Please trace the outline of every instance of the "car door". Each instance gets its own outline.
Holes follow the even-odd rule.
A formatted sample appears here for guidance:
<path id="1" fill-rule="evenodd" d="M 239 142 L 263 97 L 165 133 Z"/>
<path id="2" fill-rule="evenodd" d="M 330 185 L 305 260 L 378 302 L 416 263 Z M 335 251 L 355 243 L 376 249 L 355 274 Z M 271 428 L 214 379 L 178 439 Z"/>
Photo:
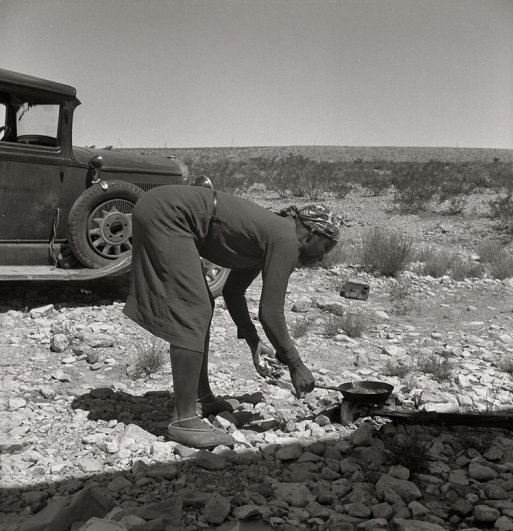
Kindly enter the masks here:
<path id="1" fill-rule="evenodd" d="M 59 203 L 59 197 L 64 175 L 64 156 L 58 144 L 58 136 L 59 104 L 36 104 L 12 107 L 5 100 L 2 104 L 7 127 L 0 135 L 0 243 L 7 244 L 11 243 L 24 244 L 49 242 L 52 234 L 52 227 Z M 9 113 L 14 113 L 16 118 L 14 125 L 9 126 Z M 0 120 L 3 113 L 0 109 Z"/>

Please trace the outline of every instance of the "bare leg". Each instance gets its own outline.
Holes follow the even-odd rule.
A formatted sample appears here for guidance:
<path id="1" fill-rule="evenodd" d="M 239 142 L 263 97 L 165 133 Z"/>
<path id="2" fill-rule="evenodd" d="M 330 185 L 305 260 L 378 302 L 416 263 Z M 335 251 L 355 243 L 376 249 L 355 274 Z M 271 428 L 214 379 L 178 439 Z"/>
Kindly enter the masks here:
<path id="1" fill-rule="evenodd" d="M 202 399 L 207 397 L 212 400 L 213 394 L 210 386 L 208 372 L 208 364 L 209 346 L 210 332 L 208 332 L 205 342 L 205 345 L 202 362 L 199 377 L 197 397 L 198 399 Z"/>
<path id="2" fill-rule="evenodd" d="M 197 418 L 196 407 L 196 400 L 201 369 L 204 353 L 185 349 L 177 348 L 171 345 L 170 350 L 174 393 L 175 415 L 178 421 L 184 420 L 183 425 L 196 424 L 201 421 Z"/>

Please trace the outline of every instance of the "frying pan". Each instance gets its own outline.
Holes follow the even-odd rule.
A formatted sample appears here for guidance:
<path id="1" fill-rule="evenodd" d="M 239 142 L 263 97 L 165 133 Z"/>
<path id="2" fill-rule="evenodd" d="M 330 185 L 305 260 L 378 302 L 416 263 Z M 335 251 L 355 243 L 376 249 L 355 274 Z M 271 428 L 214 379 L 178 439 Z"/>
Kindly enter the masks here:
<path id="1" fill-rule="evenodd" d="M 394 386 L 384 382 L 368 380 L 362 381 L 354 381 L 344 383 L 336 387 L 316 384 L 317 388 L 333 390 L 341 392 L 345 400 L 353 403 L 354 404 L 384 404 L 392 393 Z"/>

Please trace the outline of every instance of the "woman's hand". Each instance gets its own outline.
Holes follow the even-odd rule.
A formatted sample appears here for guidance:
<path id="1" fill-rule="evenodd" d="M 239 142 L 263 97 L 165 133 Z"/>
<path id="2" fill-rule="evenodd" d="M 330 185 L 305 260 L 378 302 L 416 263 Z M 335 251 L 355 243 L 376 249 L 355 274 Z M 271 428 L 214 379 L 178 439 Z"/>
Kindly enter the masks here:
<path id="1" fill-rule="evenodd" d="M 289 370 L 292 383 L 295 389 L 297 398 L 302 398 L 307 393 L 311 392 L 315 386 L 315 380 L 311 372 L 304 364 L 301 359 L 299 359 L 289 366 Z"/>
<path id="2" fill-rule="evenodd" d="M 283 374 L 283 370 L 280 363 L 278 362 L 272 349 L 267 345 L 261 341 L 260 341 L 256 347 L 251 349 L 252 353 L 253 361 L 255 368 L 260 376 L 267 378 L 279 379 Z"/>

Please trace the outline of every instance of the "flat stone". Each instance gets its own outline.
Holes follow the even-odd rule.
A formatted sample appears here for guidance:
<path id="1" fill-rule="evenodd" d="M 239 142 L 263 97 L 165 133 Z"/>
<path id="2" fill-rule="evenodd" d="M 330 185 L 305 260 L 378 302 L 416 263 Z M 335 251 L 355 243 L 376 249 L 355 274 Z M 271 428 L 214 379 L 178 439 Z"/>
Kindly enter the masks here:
<path id="1" fill-rule="evenodd" d="M 82 457 L 77 460 L 78 467 L 85 473 L 90 473 L 97 472 L 102 470 L 103 464 L 101 460 L 96 458 L 86 457 Z"/>
<path id="2" fill-rule="evenodd" d="M 275 458 L 284 461 L 292 460 L 297 459 L 301 456 L 302 450 L 300 446 L 295 444 L 290 444 L 292 445 L 287 445 L 282 447 L 278 449 L 275 455 Z"/>
<path id="3" fill-rule="evenodd" d="M 513 519 L 508 517 L 504 515 L 497 519 L 494 524 L 494 528 L 498 531 L 513 531 Z"/>
<path id="4" fill-rule="evenodd" d="M 37 319 L 43 317 L 45 317 L 52 313 L 54 309 L 54 305 L 53 304 L 49 304 L 41 307 L 35 308 L 29 311 L 29 314 L 32 319 Z"/>
<path id="5" fill-rule="evenodd" d="M 416 520 L 410 520 L 399 518 L 394 518 L 393 521 L 396 527 L 396 531 L 446 531 L 446 528 L 441 526 L 437 524 L 424 521 Z"/>
<path id="6" fill-rule="evenodd" d="M 210 470 L 221 470 L 225 468 L 226 464 L 226 460 L 222 455 L 218 455 L 210 452 L 206 450 L 200 450 L 194 457 L 195 463 L 202 468 Z"/>
<path id="7" fill-rule="evenodd" d="M 485 505 L 477 505 L 474 510 L 474 516 L 477 522 L 486 523 L 494 523 L 501 515 L 499 510 Z"/>
<path id="8" fill-rule="evenodd" d="M 154 441 L 151 446 L 151 452 L 154 457 L 159 461 L 168 461 L 174 459 L 175 453 L 176 443 L 169 441 L 168 442 Z"/>
<path id="9" fill-rule="evenodd" d="M 108 483 L 107 488 L 109 491 L 117 493 L 126 488 L 133 488 L 133 483 L 121 475 L 117 475 L 113 480 Z"/>
<path id="10" fill-rule="evenodd" d="M 55 334 L 51 339 L 50 347 L 51 351 L 58 353 L 64 352 L 69 346 L 69 341 L 66 335 L 62 334 Z"/>
<path id="11" fill-rule="evenodd" d="M 497 472 L 490 467 L 481 465 L 477 463 L 473 462 L 469 466 L 469 476 L 473 479 L 480 481 L 487 481 L 497 478 Z"/>
<path id="12" fill-rule="evenodd" d="M 281 499 L 290 505 L 297 507 L 306 507 L 310 501 L 314 501 L 314 497 L 306 485 L 299 483 L 277 483 L 272 487 L 275 491 L 275 498 Z"/>
<path id="13" fill-rule="evenodd" d="M 18 397 L 10 397 L 8 400 L 8 407 L 10 411 L 13 411 L 26 407 L 27 403 L 27 402 L 24 398 Z"/>
<path id="14" fill-rule="evenodd" d="M 176 465 L 169 463 L 157 463 L 148 467 L 146 472 L 146 476 L 154 478 L 161 477 L 169 480 L 177 478 L 179 474 Z"/>
<path id="15" fill-rule="evenodd" d="M 205 505 L 204 512 L 205 519 L 208 523 L 218 525 L 224 522 L 230 512 L 231 508 L 231 504 L 229 500 L 223 496 L 218 493 L 214 493 L 207 501 Z"/>
<path id="16" fill-rule="evenodd" d="M 379 499 L 384 500 L 386 490 L 391 490 L 397 493 L 406 504 L 423 496 L 417 486 L 412 482 L 395 478 L 387 474 L 385 474 L 380 478 L 376 484 L 376 492 Z"/>
<path id="17" fill-rule="evenodd" d="M 355 446 L 370 446 L 373 442 L 373 429 L 371 425 L 367 423 L 364 423 L 358 427 L 352 434 L 351 439 Z"/>
<path id="18" fill-rule="evenodd" d="M 371 511 L 368 505 L 364 503 L 360 502 L 351 503 L 344 505 L 345 512 L 351 516 L 362 518 L 366 518 L 371 515 Z"/>
<path id="19" fill-rule="evenodd" d="M 260 509 L 257 505 L 253 504 L 246 504 L 235 508 L 234 507 L 233 514 L 236 520 L 244 520 L 256 517 L 260 515 Z"/>

